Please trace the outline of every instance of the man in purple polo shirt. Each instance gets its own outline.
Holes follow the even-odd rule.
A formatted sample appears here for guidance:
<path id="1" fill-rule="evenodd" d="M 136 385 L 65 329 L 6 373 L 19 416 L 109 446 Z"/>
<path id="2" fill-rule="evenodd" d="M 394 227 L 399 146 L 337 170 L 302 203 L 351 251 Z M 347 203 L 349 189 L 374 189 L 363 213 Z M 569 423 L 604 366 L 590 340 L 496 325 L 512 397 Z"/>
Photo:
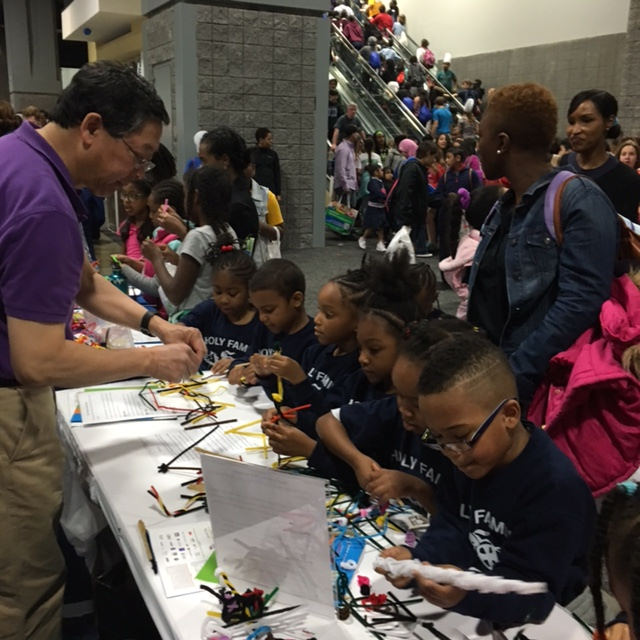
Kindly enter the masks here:
<path id="1" fill-rule="evenodd" d="M 59 638 L 65 566 L 53 532 L 61 504 L 62 453 L 57 435 L 53 387 L 83 386 L 137 376 L 150 376 L 176 381 L 196 372 L 206 350 L 198 330 L 170 324 L 142 308 L 92 270 L 84 254 L 78 218 L 85 213 L 75 190 L 85 186 L 95 195 L 104 196 L 147 171 L 169 116 L 152 86 L 128 68 L 114 63 L 100 62 L 84 66 L 61 95 L 47 125 L 36 131 L 27 123 L 0 140 L 0 290 L 0 638 L 50 640 Z M 67 339 L 67 327 L 74 302 L 112 322 L 149 331 L 166 343 L 156 348 L 115 351 L 91 349 Z"/>

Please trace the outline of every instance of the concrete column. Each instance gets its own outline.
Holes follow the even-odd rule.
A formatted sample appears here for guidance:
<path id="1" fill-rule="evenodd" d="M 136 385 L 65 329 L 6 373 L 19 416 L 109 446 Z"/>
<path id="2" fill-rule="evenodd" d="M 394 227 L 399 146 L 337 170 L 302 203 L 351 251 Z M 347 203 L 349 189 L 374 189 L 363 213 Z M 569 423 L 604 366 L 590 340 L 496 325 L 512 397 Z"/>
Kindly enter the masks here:
<path id="1" fill-rule="evenodd" d="M 283 179 L 283 196 L 282 207 L 286 226 L 285 247 L 324 246 L 324 203 L 326 164 L 326 118 L 329 27 L 321 12 L 329 7 L 328 0 L 276 0 L 272 3 L 256 0 L 250 3 L 216 0 L 194 4 L 178 2 L 166 6 L 161 0 L 148 0 L 142 3 L 150 18 L 144 23 L 143 53 L 146 73 L 157 79 L 159 70 L 168 73 L 165 86 L 170 86 L 170 97 L 163 97 L 170 107 L 173 125 L 173 149 L 180 167 L 194 152 L 192 138 L 194 131 L 226 124 L 237 130 L 250 146 L 255 144 L 255 129 L 264 125 L 273 131 L 275 149 L 280 156 Z"/>
<path id="2" fill-rule="evenodd" d="M 56 23 L 56 8 L 54 0 L 4 0 L 3 5 L 10 101 L 18 111 L 31 103 L 47 110 L 53 107 L 61 90 Z"/>
<path id="3" fill-rule="evenodd" d="M 640 136 L 640 71 L 637 64 L 640 54 L 640 0 L 630 0 L 628 24 L 623 56 L 621 62 L 622 71 L 621 88 L 618 96 L 619 104 L 619 118 L 624 134 L 630 136 Z"/>

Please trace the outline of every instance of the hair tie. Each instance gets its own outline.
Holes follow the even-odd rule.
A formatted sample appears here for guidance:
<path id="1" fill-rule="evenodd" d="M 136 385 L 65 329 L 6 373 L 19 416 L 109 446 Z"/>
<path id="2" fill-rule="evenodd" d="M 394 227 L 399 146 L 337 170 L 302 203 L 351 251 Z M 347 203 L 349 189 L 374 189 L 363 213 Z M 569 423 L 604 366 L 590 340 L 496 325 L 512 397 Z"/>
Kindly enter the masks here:
<path id="1" fill-rule="evenodd" d="M 469 191 L 465 188 L 460 188 L 457 192 L 462 209 L 465 211 L 468 209 L 470 202 L 470 195 Z"/>
<path id="2" fill-rule="evenodd" d="M 226 252 L 230 252 L 233 251 L 233 246 L 231 245 L 223 245 L 219 248 L 222 253 Z"/>
<path id="3" fill-rule="evenodd" d="M 638 488 L 638 484 L 633 481 L 630 480 L 617 484 L 617 489 L 624 493 L 628 496 L 633 496 L 636 492 Z"/>

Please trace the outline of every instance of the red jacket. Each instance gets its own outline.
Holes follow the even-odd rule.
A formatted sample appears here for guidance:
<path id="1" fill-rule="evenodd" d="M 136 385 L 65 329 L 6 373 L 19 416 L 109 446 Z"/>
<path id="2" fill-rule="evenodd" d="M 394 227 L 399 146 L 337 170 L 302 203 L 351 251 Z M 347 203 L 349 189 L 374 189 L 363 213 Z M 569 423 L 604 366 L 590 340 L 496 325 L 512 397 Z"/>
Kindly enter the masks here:
<path id="1" fill-rule="evenodd" d="M 393 27 L 393 20 L 392 16 L 386 13 L 378 13 L 371 21 L 378 29 L 383 35 L 387 29 L 388 30 L 391 31 Z"/>
<path id="2" fill-rule="evenodd" d="M 342 29 L 343 34 L 347 40 L 352 43 L 364 41 L 364 37 L 362 29 L 357 21 L 353 20 L 345 23 Z"/>
<path id="3" fill-rule="evenodd" d="M 602 306 L 599 319 L 599 325 L 583 333 L 570 348 L 552 358 L 545 380 L 534 396 L 528 415 L 529 419 L 544 426 L 558 447 L 572 460 L 578 471 L 596 496 L 606 493 L 618 483 L 629 478 L 640 467 L 640 381 L 621 367 L 621 355 L 628 346 L 640 343 L 640 292 L 627 275 L 613 280 L 611 297 Z"/>

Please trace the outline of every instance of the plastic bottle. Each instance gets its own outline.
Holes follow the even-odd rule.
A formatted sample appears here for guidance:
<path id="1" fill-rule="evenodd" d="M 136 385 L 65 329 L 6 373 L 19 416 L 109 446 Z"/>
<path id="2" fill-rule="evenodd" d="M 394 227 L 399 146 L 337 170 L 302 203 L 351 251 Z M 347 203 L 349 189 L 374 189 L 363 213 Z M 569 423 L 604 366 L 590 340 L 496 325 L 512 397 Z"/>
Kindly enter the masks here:
<path id="1" fill-rule="evenodd" d="M 116 256 L 111 256 L 112 264 L 112 273 L 106 277 L 110 282 L 124 293 L 128 295 L 128 290 L 129 286 L 126 277 L 123 275 L 121 265 L 119 261 Z"/>

